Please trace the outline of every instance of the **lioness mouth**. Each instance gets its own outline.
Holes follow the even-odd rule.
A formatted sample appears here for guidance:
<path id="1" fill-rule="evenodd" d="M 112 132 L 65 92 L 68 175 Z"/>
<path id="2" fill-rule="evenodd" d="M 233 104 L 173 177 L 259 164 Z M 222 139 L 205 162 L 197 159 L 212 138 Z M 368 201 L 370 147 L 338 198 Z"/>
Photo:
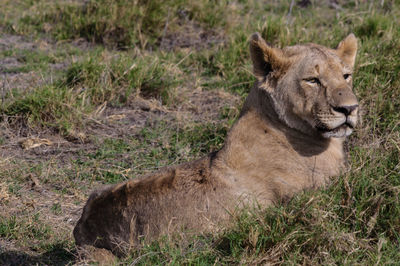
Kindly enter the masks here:
<path id="1" fill-rule="evenodd" d="M 321 126 L 317 127 L 317 130 L 321 132 L 322 133 L 333 132 L 337 131 L 341 129 L 345 129 L 347 127 L 351 129 L 355 128 L 354 127 L 351 123 L 345 122 L 344 123 L 334 128 L 327 128 L 326 126 L 322 126 L 321 128 Z"/>
<path id="2" fill-rule="evenodd" d="M 344 123 L 337 127 L 332 130 L 343 128 L 348 127 L 352 129 L 355 127 L 353 125 L 347 122 Z"/>
<path id="3" fill-rule="evenodd" d="M 354 125 L 350 123 L 347 122 L 343 125 L 347 126 L 352 129 L 354 128 Z"/>

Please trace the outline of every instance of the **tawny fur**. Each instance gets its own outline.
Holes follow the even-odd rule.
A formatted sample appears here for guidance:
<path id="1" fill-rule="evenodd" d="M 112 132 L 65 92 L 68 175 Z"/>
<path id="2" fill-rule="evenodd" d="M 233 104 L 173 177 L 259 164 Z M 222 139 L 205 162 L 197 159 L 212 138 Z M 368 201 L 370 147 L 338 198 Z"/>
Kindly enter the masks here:
<path id="1" fill-rule="evenodd" d="M 165 168 L 154 174 L 103 189 L 92 193 L 74 230 L 74 235 L 77 245 L 82 246 L 86 245 L 107 249 L 119 253 L 127 247 L 135 247 L 143 241 L 151 241 L 163 235 L 178 231 L 199 233 L 213 231 L 229 221 L 233 211 L 243 203 L 248 204 L 256 203 L 265 206 L 287 200 L 297 192 L 305 189 L 323 186 L 329 181 L 329 177 L 339 174 L 344 164 L 343 139 L 350 134 L 357 121 L 357 101 L 352 91 L 351 72 L 353 68 L 357 46 L 357 42 L 354 35 L 350 35 L 340 43 L 337 49 L 331 49 L 315 44 L 298 45 L 281 49 L 269 47 L 259 34 L 254 34 L 250 41 L 250 52 L 257 81 L 245 102 L 240 117 L 228 134 L 223 149 L 191 163 Z"/>

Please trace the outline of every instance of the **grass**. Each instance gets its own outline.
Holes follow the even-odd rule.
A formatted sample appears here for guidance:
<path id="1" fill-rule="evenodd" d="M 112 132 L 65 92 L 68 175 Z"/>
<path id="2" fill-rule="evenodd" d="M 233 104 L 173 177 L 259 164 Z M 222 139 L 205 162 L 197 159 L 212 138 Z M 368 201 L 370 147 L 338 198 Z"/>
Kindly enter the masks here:
<path id="1" fill-rule="evenodd" d="M 39 215 L 38 213 L 26 219 L 19 219 L 18 220 L 16 216 L 12 216 L 8 218 L 2 219 L 0 222 L 0 237 L 7 239 L 19 239 L 23 238 L 41 240 L 48 238 L 52 233 L 50 228 L 42 223 L 39 219 Z"/>
<path id="2" fill-rule="evenodd" d="M 3 51 L 1 56 L 7 57 L 11 57 L 16 58 L 17 62 L 24 66 L 17 67 L 19 66 L 3 69 L 3 72 L 7 73 L 8 72 L 27 72 L 38 69 L 43 70 L 47 70 L 48 63 L 56 63 L 57 61 L 55 57 L 41 52 L 17 49 Z"/>
<path id="3" fill-rule="evenodd" d="M 19 18 L 22 23 L 15 27 L 15 31 L 21 33 L 34 31 L 38 33 L 50 33 L 55 39 L 63 39 L 84 38 L 91 41 L 113 47 L 126 49 L 137 45 L 143 48 L 156 46 L 160 44 L 166 26 L 175 31 L 179 30 L 182 24 L 189 20 L 206 28 L 212 28 L 223 25 L 227 1 L 221 1 L 217 4 L 209 0 L 197 1 L 172 0 L 164 1 L 133 1 L 121 0 L 111 3 L 105 0 L 82 2 L 72 1 L 60 3 L 49 1 L 31 1 L 28 8 L 32 10 Z"/>
<path id="4" fill-rule="evenodd" d="M 329 188 L 299 194 L 286 205 L 266 209 L 254 207 L 245 210 L 235 218 L 233 226 L 215 235 L 200 235 L 189 238 L 177 235 L 175 240 L 162 239 L 133 252 L 119 261 L 123 264 L 264 264 L 395 264 L 399 261 L 400 223 L 400 116 L 400 55 L 400 3 L 396 1 L 339 1 L 340 9 L 330 8 L 327 2 L 313 1 L 304 9 L 296 3 L 289 15 L 290 1 L 188 1 L 180 0 L 158 1 L 44 1 L 15 0 L 1 2 L 0 31 L 6 36 L 22 35 L 37 44 L 44 40 L 52 45 L 47 49 L 8 47 L 0 49 L 0 58 L 16 59 L 17 65 L 0 70 L 8 79 L 25 72 L 40 75 L 45 82 L 22 90 L 12 83 L 2 88 L 0 140 L 3 154 L 10 154 L 0 160 L 0 240 L 12 246 L 0 260 L 18 255 L 27 262 L 50 263 L 52 255 L 60 261 L 74 263 L 74 244 L 69 233 L 77 217 L 88 193 L 100 184 L 114 183 L 148 173 L 164 166 L 192 160 L 221 147 L 227 132 L 237 117 L 240 106 L 253 84 L 247 39 L 251 33 L 258 31 L 272 44 L 280 47 L 297 43 L 314 42 L 333 47 L 350 32 L 354 32 L 360 42 L 354 77 L 354 90 L 360 100 L 362 108 L 362 123 L 348 141 L 349 170 L 334 180 Z M 17 141 L 30 135 L 49 138 L 58 145 L 22 150 Z M 57 75 L 52 76 L 55 64 L 63 64 Z M 77 42 L 87 43 L 83 49 Z M 40 193 L 42 188 L 52 193 Z"/>
<path id="5" fill-rule="evenodd" d="M 93 104 L 100 104 L 107 100 L 114 104 L 124 104 L 129 101 L 129 97 L 133 94 L 141 94 L 146 97 L 159 97 L 166 103 L 169 98 L 169 89 L 173 86 L 177 86 L 179 82 L 180 69 L 168 62 L 168 58 L 165 59 L 157 55 L 134 55 L 127 53 L 109 55 L 106 51 L 100 52 L 99 53 L 88 57 L 87 60 L 82 61 L 72 64 L 67 71 L 65 83 L 70 87 L 84 87 L 89 89 L 88 96 L 88 101 Z M 104 64 L 97 64 L 100 60 Z"/>
<path id="6" fill-rule="evenodd" d="M 123 181 L 129 178 L 134 178 L 142 174 L 148 173 L 158 168 L 165 166 L 184 162 L 195 159 L 204 154 L 215 150 L 221 147 L 223 142 L 222 138 L 226 135 L 227 125 L 199 124 L 194 124 L 185 129 L 181 128 L 177 125 L 171 126 L 171 122 L 168 124 L 160 121 L 158 125 L 153 128 L 144 128 L 135 136 L 122 139 L 112 138 L 103 139 L 99 142 L 97 152 L 83 153 L 82 157 L 87 159 L 85 161 L 79 160 L 75 161 L 75 168 L 79 173 L 79 179 L 85 180 L 85 179 L 101 181 L 103 183 L 114 183 Z"/>

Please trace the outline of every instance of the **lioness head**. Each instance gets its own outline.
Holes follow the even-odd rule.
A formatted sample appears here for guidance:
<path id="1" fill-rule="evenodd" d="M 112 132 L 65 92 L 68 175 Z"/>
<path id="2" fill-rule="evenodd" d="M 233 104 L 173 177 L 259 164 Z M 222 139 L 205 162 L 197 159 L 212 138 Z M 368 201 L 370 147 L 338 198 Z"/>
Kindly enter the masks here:
<path id="1" fill-rule="evenodd" d="M 288 126 L 299 130 L 305 133 L 317 133 L 326 138 L 335 137 L 344 137 L 350 135 L 357 122 L 358 112 L 358 102 L 352 90 L 352 71 L 354 66 L 357 49 L 357 39 L 351 34 L 341 41 L 336 49 L 332 49 L 316 44 L 308 44 L 291 46 L 280 49 L 269 46 L 257 32 L 250 39 L 250 49 L 254 72 L 258 80 L 258 87 L 267 91 L 271 98 L 276 112 L 279 116 Z"/>

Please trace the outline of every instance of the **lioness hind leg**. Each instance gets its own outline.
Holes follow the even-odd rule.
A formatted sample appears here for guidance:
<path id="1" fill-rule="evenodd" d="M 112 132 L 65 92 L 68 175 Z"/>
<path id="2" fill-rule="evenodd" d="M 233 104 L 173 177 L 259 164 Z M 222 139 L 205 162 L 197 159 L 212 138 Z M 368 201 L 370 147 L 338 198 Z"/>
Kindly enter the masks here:
<path id="1" fill-rule="evenodd" d="M 99 263 L 99 265 L 116 265 L 117 261 L 117 259 L 115 255 L 109 250 L 102 248 L 97 248 L 93 246 L 87 245 L 80 247 L 77 248 L 78 254 L 78 260 L 79 262 L 83 262 L 84 264 L 91 263 L 96 262 L 94 263 Z"/>

